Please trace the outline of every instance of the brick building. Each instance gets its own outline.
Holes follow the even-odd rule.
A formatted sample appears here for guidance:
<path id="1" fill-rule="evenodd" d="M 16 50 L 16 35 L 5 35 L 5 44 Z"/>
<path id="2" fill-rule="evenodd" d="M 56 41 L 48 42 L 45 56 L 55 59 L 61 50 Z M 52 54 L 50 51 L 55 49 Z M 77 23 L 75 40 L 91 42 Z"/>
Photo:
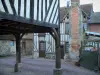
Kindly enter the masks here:
<path id="1" fill-rule="evenodd" d="M 89 21 L 88 22 L 88 28 L 90 32 L 95 32 L 100 33 L 100 12 L 95 12 L 91 17 Z"/>
<path id="2" fill-rule="evenodd" d="M 99 38 L 100 34 L 100 12 L 96 12 L 92 14 L 88 22 L 88 34 L 90 32 L 91 37 L 90 35 L 88 39 L 95 40 L 95 39 L 98 40 L 100 40 Z M 94 35 L 93 36 L 93 34 L 94 34 Z"/>

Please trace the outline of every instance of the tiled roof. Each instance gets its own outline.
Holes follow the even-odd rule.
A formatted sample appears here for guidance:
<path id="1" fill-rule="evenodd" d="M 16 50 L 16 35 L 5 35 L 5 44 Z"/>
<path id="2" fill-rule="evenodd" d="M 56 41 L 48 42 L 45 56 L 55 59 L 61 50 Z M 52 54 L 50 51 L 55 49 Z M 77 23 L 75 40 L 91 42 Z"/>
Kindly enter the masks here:
<path id="1" fill-rule="evenodd" d="M 80 7 L 83 13 L 83 15 L 87 14 L 87 16 L 88 16 L 92 15 L 90 14 L 92 9 L 93 9 L 93 4 L 83 4 L 85 5 L 80 5 Z"/>
<path id="2" fill-rule="evenodd" d="M 86 4 L 84 5 L 80 5 L 80 7 L 83 13 L 83 15 L 86 15 L 87 13 L 87 16 L 90 16 L 91 10 L 93 9 L 93 5 L 91 4 Z M 62 21 L 64 17 L 68 15 L 69 13 L 70 6 L 69 8 L 65 7 L 61 7 L 60 10 L 60 21 Z"/>
<path id="3" fill-rule="evenodd" d="M 71 0 L 71 2 L 80 2 L 80 0 Z"/>
<path id="4" fill-rule="evenodd" d="M 65 7 L 61 7 L 60 10 L 60 22 L 63 20 L 64 16 L 68 14 L 68 8 Z"/>
<path id="5" fill-rule="evenodd" d="M 99 23 L 100 25 L 100 12 L 95 12 L 90 18 L 90 20 L 88 22 L 89 24 L 94 23 Z"/>

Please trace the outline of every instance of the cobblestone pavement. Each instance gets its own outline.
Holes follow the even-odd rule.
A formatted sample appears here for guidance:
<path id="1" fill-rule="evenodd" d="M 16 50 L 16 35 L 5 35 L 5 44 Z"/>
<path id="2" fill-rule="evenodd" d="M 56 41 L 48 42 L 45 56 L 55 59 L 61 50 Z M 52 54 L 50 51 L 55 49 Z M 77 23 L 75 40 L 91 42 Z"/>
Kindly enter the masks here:
<path id="1" fill-rule="evenodd" d="M 10 57 L 6 58 L 0 58 L 0 75 L 53 75 L 53 70 L 55 67 L 55 60 L 44 59 L 40 58 L 42 59 L 38 58 L 40 59 L 33 59 L 29 57 L 26 57 L 22 58 L 22 62 L 19 70 L 21 71 L 17 72 L 14 72 L 15 57 Z M 95 73 L 92 71 L 85 69 L 81 67 L 74 66 L 72 63 L 68 62 L 64 63 L 66 62 L 62 61 L 62 65 L 63 75 L 100 75 L 100 74 Z"/>

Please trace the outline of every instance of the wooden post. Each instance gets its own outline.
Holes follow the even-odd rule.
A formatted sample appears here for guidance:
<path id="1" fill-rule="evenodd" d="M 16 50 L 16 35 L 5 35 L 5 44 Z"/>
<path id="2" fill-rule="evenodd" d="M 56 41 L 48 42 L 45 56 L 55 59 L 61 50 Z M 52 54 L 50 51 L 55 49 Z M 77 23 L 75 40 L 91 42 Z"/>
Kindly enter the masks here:
<path id="1" fill-rule="evenodd" d="M 19 34 L 16 39 L 16 49 L 18 53 L 18 63 L 21 63 L 21 53 L 20 44 L 20 39 L 21 41 L 20 36 Z"/>
<path id="2" fill-rule="evenodd" d="M 55 47 L 56 56 L 56 60 L 55 64 L 54 75 L 62 75 L 61 62 L 61 56 L 60 43 L 60 39 L 59 30 L 57 30 L 53 28 L 52 28 L 51 32 L 52 31 L 51 33 L 50 33 L 55 40 L 55 44 L 56 48 Z M 55 33 L 53 34 L 52 32 L 53 32 Z"/>
<path id="3" fill-rule="evenodd" d="M 15 35 L 16 39 L 16 59 L 15 70 L 13 71 L 18 72 L 18 64 L 21 63 L 21 56 L 20 43 L 20 34 L 16 34 L 18 35 Z"/>
<path id="4" fill-rule="evenodd" d="M 21 63 L 21 53 L 20 42 L 25 33 L 20 34 L 22 33 L 13 33 L 14 37 L 15 35 L 16 41 L 16 63 L 14 68 L 14 72 L 18 72 L 19 63 Z"/>
<path id="5" fill-rule="evenodd" d="M 54 71 L 54 75 L 62 75 L 61 62 L 61 56 L 60 43 L 60 38 L 58 30 L 57 32 L 56 36 L 57 35 L 55 39 L 56 52 L 56 62 Z"/>
<path id="6" fill-rule="evenodd" d="M 56 50 L 56 68 L 61 68 L 61 63 L 60 59 L 61 59 L 60 46 L 60 40 L 59 35 L 58 38 L 57 36 L 55 40 Z"/>

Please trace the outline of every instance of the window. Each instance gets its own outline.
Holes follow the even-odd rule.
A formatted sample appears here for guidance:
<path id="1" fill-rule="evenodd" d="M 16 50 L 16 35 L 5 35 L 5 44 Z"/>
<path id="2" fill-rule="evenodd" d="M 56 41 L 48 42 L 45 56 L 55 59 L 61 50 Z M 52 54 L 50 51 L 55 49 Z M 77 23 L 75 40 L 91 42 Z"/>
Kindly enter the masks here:
<path id="1" fill-rule="evenodd" d="M 68 34 L 70 34 L 70 29 L 71 31 L 70 24 L 68 23 L 66 23 L 65 29 L 65 33 Z"/>
<path id="2" fill-rule="evenodd" d="M 87 23 L 84 23 L 83 26 L 85 31 L 87 31 L 88 28 Z"/>
<path id="3" fill-rule="evenodd" d="M 14 46 L 14 41 L 10 41 L 10 46 Z"/>

